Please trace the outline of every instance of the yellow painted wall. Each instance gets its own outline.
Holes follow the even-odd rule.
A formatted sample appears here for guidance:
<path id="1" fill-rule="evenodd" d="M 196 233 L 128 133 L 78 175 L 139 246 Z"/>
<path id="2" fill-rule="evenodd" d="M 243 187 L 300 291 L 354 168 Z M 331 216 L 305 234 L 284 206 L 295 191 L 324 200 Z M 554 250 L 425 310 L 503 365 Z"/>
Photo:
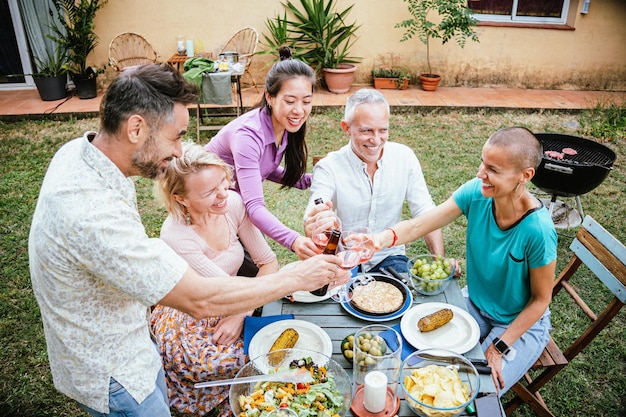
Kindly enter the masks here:
<path id="1" fill-rule="evenodd" d="M 446 46 L 434 41 L 431 46 L 431 63 L 434 71 L 443 76 L 442 86 L 498 86 L 538 88 L 613 90 L 626 91 L 626 0 L 592 0 L 588 15 L 579 14 L 579 0 L 571 0 L 571 22 L 575 30 L 552 30 L 548 29 L 477 26 L 480 43 L 469 42 L 463 50 L 451 41 Z M 120 32 L 131 31 L 144 35 L 153 45 L 163 61 L 175 52 L 177 34 L 182 34 L 200 39 L 206 51 L 216 52 L 240 27 L 253 26 L 261 33 L 265 30 L 265 19 L 282 11 L 281 0 L 111 0 L 96 16 L 96 31 L 100 38 L 100 44 L 88 59 L 92 65 L 101 65 L 108 61 L 108 46 L 111 39 Z M 389 62 L 391 52 L 400 58 L 400 64 L 407 66 L 415 77 L 426 70 L 426 47 L 416 39 L 401 43 L 402 30 L 393 27 L 396 23 L 409 17 L 405 3 L 400 0 L 337 0 L 341 7 L 355 3 L 350 18 L 362 24 L 353 53 L 364 58 L 357 74 L 357 83 L 370 83 L 369 71 L 384 59 Z M 258 82 L 263 81 L 269 60 L 268 56 L 257 56 L 253 62 L 253 72 Z"/>

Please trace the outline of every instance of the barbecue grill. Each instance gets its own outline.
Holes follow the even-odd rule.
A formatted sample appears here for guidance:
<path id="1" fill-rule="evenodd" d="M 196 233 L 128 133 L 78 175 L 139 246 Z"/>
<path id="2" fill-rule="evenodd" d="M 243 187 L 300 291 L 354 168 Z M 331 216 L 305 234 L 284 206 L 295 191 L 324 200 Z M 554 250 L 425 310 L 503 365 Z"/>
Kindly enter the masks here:
<path id="1" fill-rule="evenodd" d="M 585 218 L 579 196 L 591 191 L 601 184 L 611 171 L 617 155 L 611 149 L 595 141 L 574 136 L 554 133 L 534 133 L 542 144 L 544 152 L 543 158 L 531 182 L 537 187 L 552 196 L 549 209 L 551 216 L 557 196 L 570 197 L 575 197 L 580 217 Z M 557 157 L 548 155 L 559 155 Z"/>

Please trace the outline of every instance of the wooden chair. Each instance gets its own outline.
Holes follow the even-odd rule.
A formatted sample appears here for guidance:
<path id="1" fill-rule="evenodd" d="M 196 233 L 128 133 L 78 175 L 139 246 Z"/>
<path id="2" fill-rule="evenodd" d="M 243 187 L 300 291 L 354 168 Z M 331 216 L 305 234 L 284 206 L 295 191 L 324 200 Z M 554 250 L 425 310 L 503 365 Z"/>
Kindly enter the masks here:
<path id="1" fill-rule="evenodd" d="M 237 52 L 239 61 L 245 60 L 244 76 L 246 74 L 251 78 L 254 88 L 258 93 L 258 88 L 255 80 L 249 70 L 251 62 L 256 50 L 258 42 L 258 32 L 253 28 L 247 27 L 240 30 L 233 35 L 219 52 L 219 54 L 231 51 Z"/>
<path id="2" fill-rule="evenodd" d="M 570 247 L 574 253 L 571 259 L 555 281 L 552 295 L 553 299 L 563 288 L 573 301 L 592 322 L 577 339 L 562 351 L 552 339 L 529 373 L 511 388 L 516 396 L 505 404 L 505 410 L 508 416 L 522 403 L 527 403 L 540 417 L 554 417 L 547 407 L 538 391 L 585 348 L 613 318 L 620 310 L 626 301 L 626 247 L 594 220 L 590 216 L 586 216 Z M 596 315 L 580 296 L 570 281 L 574 274 L 583 263 L 614 295 L 601 313 Z M 532 378 L 530 374 L 534 369 L 536 377 Z"/>
<path id="3" fill-rule="evenodd" d="M 127 67 L 157 62 L 158 55 L 150 43 L 142 36 L 136 33 L 126 32 L 118 35 L 112 39 L 109 45 L 109 63 L 115 70 L 120 71 Z"/>

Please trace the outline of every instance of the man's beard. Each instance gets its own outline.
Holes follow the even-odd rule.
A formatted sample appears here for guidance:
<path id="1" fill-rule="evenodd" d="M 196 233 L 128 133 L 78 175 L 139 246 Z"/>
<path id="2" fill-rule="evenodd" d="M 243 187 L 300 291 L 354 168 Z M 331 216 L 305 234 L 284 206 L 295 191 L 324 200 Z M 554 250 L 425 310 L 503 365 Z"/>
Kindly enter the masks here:
<path id="1" fill-rule="evenodd" d="M 159 166 L 160 160 L 155 161 L 154 159 L 158 156 L 156 146 L 155 147 L 156 141 L 151 133 L 149 137 L 144 144 L 133 156 L 133 165 L 139 172 L 140 176 L 150 179 L 156 179 L 164 172 L 164 168 Z"/>

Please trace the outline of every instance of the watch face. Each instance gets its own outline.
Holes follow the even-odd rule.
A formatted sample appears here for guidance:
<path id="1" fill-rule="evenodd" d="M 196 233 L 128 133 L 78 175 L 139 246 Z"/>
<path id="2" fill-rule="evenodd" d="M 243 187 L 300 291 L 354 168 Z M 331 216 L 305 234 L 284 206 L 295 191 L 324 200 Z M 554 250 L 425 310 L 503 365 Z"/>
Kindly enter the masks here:
<path id="1" fill-rule="evenodd" d="M 499 339 L 497 339 L 495 344 L 494 345 L 499 352 L 503 354 L 507 351 L 509 350 L 509 346 L 503 341 Z"/>

